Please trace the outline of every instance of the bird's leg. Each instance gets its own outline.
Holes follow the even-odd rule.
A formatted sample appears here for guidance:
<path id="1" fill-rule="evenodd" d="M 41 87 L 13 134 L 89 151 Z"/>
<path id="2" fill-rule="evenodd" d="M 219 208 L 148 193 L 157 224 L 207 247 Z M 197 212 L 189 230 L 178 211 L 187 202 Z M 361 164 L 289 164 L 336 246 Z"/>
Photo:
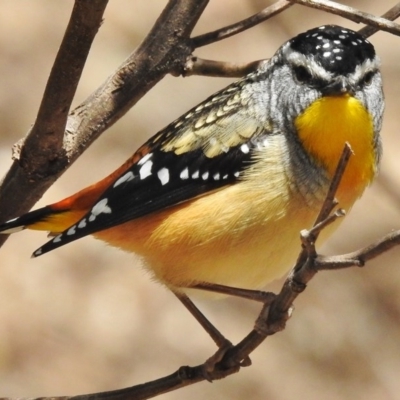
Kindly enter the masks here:
<path id="1" fill-rule="evenodd" d="M 211 357 L 205 362 L 205 376 L 208 380 L 208 373 L 215 370 L 216 364 L 221 361 L 228 350 L 232 347 L 232 343 L 222 335 L 222 333 L 214 326 L 185 294 L 181 293 L 174 293 L 181 302 L 195 318 L 210 336 L 215 343 L 218 347 L 218 351 Z M 238 368 L 241 366 L 247 366 L 251 365 L 251 360 L 247 357 L 238 366 L 233 368 Z"/>
<path id="2" fill-rule="evenodd" d="M 195 318 L 210 336 L 219 348 L 230 347 L 232 346 L 231 342 L 225 338 L 222 334 L 205 316 L 195 305 L 189 298 L 188 296 L 182 293 L 174 293 L 177 297 L 188 310 Z"/>
<path id="3" fill-rule="evenodd" d="M 244 289 L 233 287 L 212 283 L 201 283 L 193 285 L 189 288 L 191 288 L 209 291 L 222 294 L 243 298 L 250 300 L 261 302 L 268 305 L 273 301 L 276 296 L 275 293 L 256 290 Z"/>

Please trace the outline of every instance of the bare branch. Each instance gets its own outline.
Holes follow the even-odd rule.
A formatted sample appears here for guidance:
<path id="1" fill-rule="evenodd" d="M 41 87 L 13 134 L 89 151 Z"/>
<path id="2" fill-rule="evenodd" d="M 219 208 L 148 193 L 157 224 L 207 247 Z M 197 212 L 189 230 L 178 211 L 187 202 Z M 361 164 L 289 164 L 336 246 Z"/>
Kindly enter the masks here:
<path id="1" fill-rule="evenodd" d="M 366 13 L 349 6 L 344 5 L 328 0 L 290 0 L 291 2 L 324 11 L 344 17 L 357 23 L 363 23 L 391 33 L 400 37 L 400 25 L 384 18 L 375 16 L 372 14 Z"/>
<path id="2" fill-rule="evenodd" d="M 381 17 L 391 21 L 393 21 L 399 17 L 400 15 L 400 3 L 397 3 L 396 5 L 382 15 Z M 379 31 L 379 27 L 365 26 L 365 27 L 359 30 L 358 33 L 367 38 Z"/>
<path id="3" fill-rule="evenodd" d="M 62 168 L 67 162 L 66 156 L 63 150 L 63 139 L 68 113 L 92 43 L 101 23 L 108 0 L 77 0 L 75 4 L 62 42 L 51 71 L 35 122 L 25 141 L 20 157 L 20 164 L 25 170 L 29 177 L 35 181 L 53 174 L 52 170 Z"/>
<path id="4" fill-rule="evenodd" d="M 345 170 L 349 161 L 350 157 L 354 154 L 349 143 L 346 142 L 337 166 L 335 174 L 333 179 L 328 190 L 326 198 L 319 214 L 314 224 L 314 228 L 318 224 L 327 219 L 329 215 L 338 202 L 335 198 L 336 193 Z"/>
<path id="5" fill-rule="evenodd" d="M 259 60 L 247 63 L 233 63 L 202 59 L 194 56 L 188 58 L 183 70 L 182 76 L 186 77 L 187 76 L 197 75 L 215 77 L 232 77 L 239 78 L 257 69 L 264 60 Z"/>
<path id="6" fill-rule="evenodd" d="M 378 256 L 400 244 L 400 230 L 392 232 L 368 246 L 353 252 L 346 254 L 335 256 L 318 256 L 316 260 L 316 265 L 319 270 L 325 270 L 340 269 L 355 266 L 364 266 L 366 262 Z"/>
<path id="7" fill-rule="evenodd" d="M 25 142 L 20 155 L 14 148 L 13 156 L 20 159 L 15 161 L 5 177 L 1 187 L 0 198 L 0 220 L 3 221 L 28 210 L 40 198 L 43 193 L 58 177 L 60 172 L 67 164 L 66 152 L 63 148 L 63 138 L 69 109 L 73 98 L 91 45 L 101 23 L 103 14 L 108 0 L 76 0 L 69 23 L 51 72 L 36 120 Z M 7 236 L 1 236 L 0 245 L 6 240 Z"/>
<path id="8" fill-rule="evenodd" d="M 216 77 L 232 77 L 239 78 L 255 70 L 259 65 L 262 60 L 246 63 L 233 63 L 202 59 L 195 56 L 190 56 L 186 62 L 184 68 L 172 74 L 176 76 L 189 76 L 196 75 Z M 332 2 L 317 1 L 311 2 L 299 0 L 300 1 L 293 0 L 293 2 L 323 10 L 340 15 L 353 20 L 358 23 L 362 21 L 373 24 L 375 26 L 367 26 L 357 31 L 365 37 L 369 37 L 381 29 L 383 24 L 390 27 L 389 22 L 397 19 L 400 15 L 400 3 L 396 5 L 386 12 L 380 18 L 364 12 Z M 224 39 L 251 27 L 273 16 L 287 8 L 288 6 L 286 1 L 280 1 L 249 18 L 231 26 L 193 38 L 194 47 L 200 47 L 196 42 L 204 39 L 211 41 L 204 44 Z M 396 30 L 399 30 L 400 25 L 394 24 Z"/>
<path id="9" fill-rule="evenodd" d="M 191 39 L 192 48 L 198 48 L 227 38 L 244 31 L 274 16 L 292 6 L 291 2 L 286 0 L 280 0 L 254 15 L 237 23 L 231 25 L 208 33 L 197 36 Z"/>

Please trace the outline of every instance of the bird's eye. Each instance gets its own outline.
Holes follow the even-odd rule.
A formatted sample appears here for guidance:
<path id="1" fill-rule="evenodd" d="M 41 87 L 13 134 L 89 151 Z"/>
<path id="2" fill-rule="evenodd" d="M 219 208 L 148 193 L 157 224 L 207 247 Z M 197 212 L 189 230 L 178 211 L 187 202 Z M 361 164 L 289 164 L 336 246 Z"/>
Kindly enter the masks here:
<path id="1" fill-rule="evenodd" d="M 375 73 L 374 71 L 369 71 L 369 72 L 365 74 L 362 80 L 362 84 L 367 86 L 371 84 L 373 79 L 373 77 Z"/>
<path id="2" fill-rule="evenodd" d="M 296 66 L 294 69 L 294 73 L 296 78 L 298 82 L 302 83 L 306 83 L 310 81 L 311 81 L 312 77 L 311 73 L 304 67 L 302 66 Z"/>

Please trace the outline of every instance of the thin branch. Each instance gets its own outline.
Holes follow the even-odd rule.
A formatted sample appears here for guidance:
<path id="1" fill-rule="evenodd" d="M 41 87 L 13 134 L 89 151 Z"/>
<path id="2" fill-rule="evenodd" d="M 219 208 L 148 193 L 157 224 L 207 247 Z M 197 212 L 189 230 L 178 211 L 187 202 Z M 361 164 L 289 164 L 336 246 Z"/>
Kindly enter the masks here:
<path id="1" fill-rule="evenodd" d="M 335 199 L 335 195 L 340 184 L 343 175 L 349 161 L 350 157 L 354 154 L 349 143 L 346 142 L 337 166 L 335 171 L 334 177 L 331 183 L 323 205 L 317 218 L 314 224 L 314 228 L 318 224 L 327 219 L 332 210 L 339 202 Z"/>
<path id="2" fill-rule="evenodd" d="M 69 109 L 89 51 L 94 38 L 101 24 L 104 11 L 108 0 L 76 0 L 69 23 L 51 72 L 36 120 L 26 140 L 20 156 L 14 150 L 14 156 L 21 159 L 15 161 L 4 179 L 1 187 L 0 202 L 0 220 L 3 221 L 29 209 L 40 198 L 42 194 L 58 177 L 57 172 L 64 168 L 67 163 L 66 151 L 62 148 L 65 128 Z M 4 235 L 1 239 L 1 243 L 8 237 Z"/>
<path id="3" fill-rule="evenodd" d="M 293 5 L 289 0 L 280 0 L 279 1 L 246 19 L 236 23 L 220 29 L 197 36 L 191 39 L 191 44 L 195 49 L 227 38 L 244 31 L 280 13 Z"/>
<path id="4" fill-rule="evenodd" d="M 333 256 L 318 256 L 316 260 L 316 265 L 319 270 L 325 270 L 340 269 L 355 266 L 359 267 L 364 266 L 366 262 L 378 256 L 400 244 L 400 230 L 392 232 L 370 245 L 353 252 L 341 255 Z"/>
<path id="5" fill-rule="evenodd" d="M 381 17 L 391 21 L 393 21 L 399 17 L 400 15 L 400 3 L 397 3 L 396 5 L 382 15 Z M 371 36 L 380 30 L 380 28 L 378 27 L 366 26 L 365 27 L 359 30 L 358 33 L 366 38 Z"/>
<path id="6" fill-rule="evenodd" d="M 35 122 L 25 141 L 20 157 L 20 166 L 26 170 L 29 177 L 35 181 L 53 175 L 52 170 L 62 168 L 67 162 L 66 155 L 63 149 L 63 139 L 69 110 L 93 41 L 102 22 L 102 19 L 108 0 L 77 0 L 75 4 L 63 39 L 48 80 Z"/>
<path id="7" fill-rule="evenodd" d="M 189 57 L 184 66 L 172 75 L 178 76 L 181 75 L 185 77 L 195 75 L 215 77 L 230 77 L 239 78 L 255 70 L 263 60 L 260 60 L 247 63 L 234 63 L 202 59 L 195 56 Z M 380 18 L 346 6 L 331 2 L 326 2 L 325 6 L 330 6 L 334 8 L 325 10 L 334 13 L 336 13 L 345 17 L 360 22 L 361 14 L 370 22 L 374 24 Z M 238 23 L 214 32 L 199 36 L 191 40 L 200 40 L 203 36 L 212 37 L 217 37 L 219 41 L 231 35 L 229 33 L 237 33 L 234 28 L 238 29 L 246 25 L 247 19 Z M 282 1 L 282 4 L 277 3 L 255 15 L 249 18 L 250 22 L 258 21 L 258 23 L 264 20 L 261 16 L 268 15 L 268 18 L 285 9 L 280 7 L 286 7 L 286 2 Z M 400 2 L 382 15 L 381 17 L 386 25 L 400 16 Z M 357 31 L 364 37 L 369 37 L 381 29 L 381 25 L 377 23 L 373 26 L 367 26 Z M 346 15 L 342 15 L 343 11 L 340 7 L 346 8 L 352 18 Z M 315 8 L 322 9 L 322 1 L 320 5 L 315 3 Z M 302 5 L 307 5 L 312 7 L 313 5 L 302 2 Z M 268 12 L 276 11 L 270 16 Z M 249 28 L 254 25 L 248 25 Z M 395 24 L 397 28 L 400 26 Z"/>
<path id="8" fill-rule="evenodd" d="M 183 68 L 181 75 L 185 77 L 195 75 L 214 77 L 230 77 L 239 78 L 247 74 L 256 70 L 264 60 L 259 60 L 246 63 L 233 63 L 210 60 L 202 59 L 195 56 L 188 57 L 188 59 Z"/>
<path id="9" fill-rule="evenodd" d="M 391 33 L 400 37 L 400 25 L 384 18 L 375 16 L 372 14 L 366 13 L 349 6 L 344 5 L 328 0 L 289 0 L 293 3 L 313 8 L 341 16 L 357 23 L 363 23 Z"/>

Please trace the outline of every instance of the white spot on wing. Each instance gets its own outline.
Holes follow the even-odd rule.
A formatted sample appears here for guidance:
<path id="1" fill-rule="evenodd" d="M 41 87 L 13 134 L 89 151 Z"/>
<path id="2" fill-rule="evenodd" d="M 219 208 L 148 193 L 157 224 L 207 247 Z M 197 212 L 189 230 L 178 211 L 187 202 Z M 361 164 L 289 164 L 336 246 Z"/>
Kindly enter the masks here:
<path id="1" fill-rule="evenodd" d="M 139 160 L 137 164 L 140 165 L 142 165 L 152 157 L 152 153 L 147 153 L 149 154 L 146 154 L 143 158 Z"/>
<path id="2" fill-rule="evenodd" d="M 189 171 L 187 167 L 180 173 L 180 178 L 183 180 L 185 180 L 189 178 Z"/>
<path id="3" fill-rule="evenodd" d="M 151 175 L 151 171 L 153 164 L 153 162 L 151 161 L 146 161 L 139 170 L 140 178 L 142 180 L 146 178 Z"/>
<path id="4" fill-rule="evenodd" d="M 94 221 L 96 217 L 97 216 L 102 213 L 106 213 L 107 214 L 112 213 L 112 212 L 111 208 L 107 205 L 109 199 L 105 198 L 101 200 L 92 208 L 90 218 L 89 216 L 89 221 Z"/>
<path id="5" fill-rule="evenodd" d="M 241 145 L 240 149 L 244 154 L 248 154 L 250 150 L 248 145 L 246 144 L 242 144 L 244 145 Z"/>
<path id="6" fill-rule="evenodd" d="M 77 226 L 79 229 L 85 228 L 87 224 L 86 221 L 85 217 L 84 219 L 81 220 Z"/>
<path id="7" fill-rule="evenodd" d="M 34 252 L 33 255 L 35 257 L 40 256 L 42 253 L 42 249 L 40 248 Z"/>
<path id="8" fill-rule="evenodd" d="M 331 52 L 324 52 L 323 55 L 325 57 L 329 57 L 331 54 Z"/>
<path id="9" fill-rule="evenodd" d="M 170 178 L 169 171 L 167 168 L 164 167 L 158 171 L 157 174 L 160 181 L 162 185 L 164 185 L 168 183 Z"/>
<path id="10" fill-rule="evenodd" d="M 202 174 L 202 178 L 203 180 L 207 180 L 209 176 L 209 172 L 205 171 L 207 172 L 205 172 Z"/>
<path id="11" fill-rule="evenodd" d="M 58 243 L 61 242 L 62 238 L 62 237 L 61 233 L 60 235 L 56 236 L 53 240 L 52 242 L 54 243 Z"/>
<path id="12" fill-rule="evenodd" d="M 220 173 L 218 172 L 214 174 L 213 177 L 214 180 L 219 180 L 220 178 Z"/>
<path id="13" fill-rule="evenodd" d="M 199 178 L 199 170 L 195 171 L 192 175 L 192 179 L 196 179 Z"/>
<path id="14" fill-rule="evenodd" d="M 239 171 L 236 171 L 236 173 L 235 171 L 233 175 L 236 177 L 239 177 L 240 174 Z"/>
<path id="15" fill-rule="evenodd" d="M 76 225 L 72 226 L 67 232 L 67 235 L 70 236 L 71 236 L 76 234 Z"/>
<path id="16" fill-rule="evenodd" d="M 125 182 L 126 182 L 130 181 L 134 179 L 134 175 L 133 172 L 129 171 L 121 177 L 115 182 L 113 186 L 114 188 Z"/>

